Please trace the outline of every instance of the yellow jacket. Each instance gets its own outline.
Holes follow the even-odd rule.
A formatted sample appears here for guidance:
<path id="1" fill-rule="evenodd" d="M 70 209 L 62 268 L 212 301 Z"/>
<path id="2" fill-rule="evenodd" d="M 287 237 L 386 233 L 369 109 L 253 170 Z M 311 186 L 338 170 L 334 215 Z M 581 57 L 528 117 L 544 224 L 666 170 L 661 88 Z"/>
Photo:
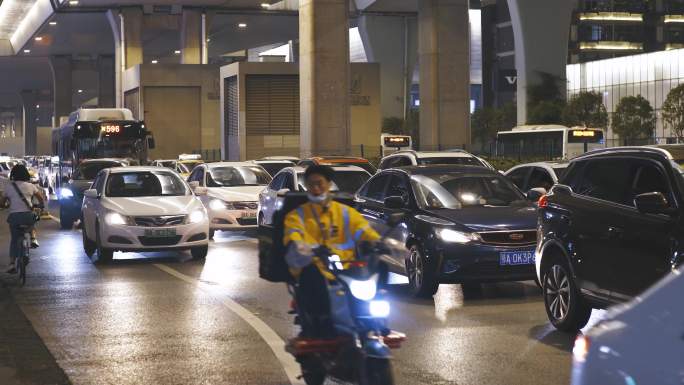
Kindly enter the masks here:
<path id="1" fill-rule="evenodd" d="M 330 250 L 339 255 L 341 261 L 355 260 L 356 245 L 361 241 L 376 241 L 381 237 L 355 209 L 332 200 L 324 211 L 321 205 L 308 202 L 303 204 L 286 215 L 284 223 L 284 244 L 287 245 L 291 242 L 301 242 L 313 248 L 322 245 L 327 246 Z M 334 277 L 317 257 L 313 257 L 313 261 L 325 277 L 332 280 Z M 293 275 L 297 276 L 301 269 L 291 269 Z"/>

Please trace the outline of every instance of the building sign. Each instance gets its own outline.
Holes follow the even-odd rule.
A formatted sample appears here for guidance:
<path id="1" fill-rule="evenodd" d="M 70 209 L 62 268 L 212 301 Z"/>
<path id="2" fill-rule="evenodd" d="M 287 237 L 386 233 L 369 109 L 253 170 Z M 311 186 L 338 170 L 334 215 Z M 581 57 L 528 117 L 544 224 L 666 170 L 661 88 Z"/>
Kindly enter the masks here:
<path id="1" fill-rule="evenodd" d="M 497 87 L 500 92 L 515 92 L 517 89 L 517 72 L 515 69 L 509 70 L 511 69 L 504 69 L 498 71 Z"/>

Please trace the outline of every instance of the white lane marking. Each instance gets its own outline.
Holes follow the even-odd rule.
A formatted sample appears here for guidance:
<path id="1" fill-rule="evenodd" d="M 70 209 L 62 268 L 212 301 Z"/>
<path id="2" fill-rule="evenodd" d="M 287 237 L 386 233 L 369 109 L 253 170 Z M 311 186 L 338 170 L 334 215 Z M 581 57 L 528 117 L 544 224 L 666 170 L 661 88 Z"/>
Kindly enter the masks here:
<path id="1" fill-rule="evenodd" d="M 278 336 L 276 332 L 272 329 L 262 320 L 247 309 L 236 302 L 229 298 L 219 298 L 222 304 L 236 314 L 251 326 L 261 337 L 265 341 L 279 361 L 292 385 L 305 385 L 299 378 L 301 371 L 299 365 L 291 355 L 284 350 L 285 342 Z M 210 285 L 180 272 L 172 268 L 162 264 L 152 264 L 157 268 L 181 280 L 194 285 L 207 292 L 209 290 L 204 290 L 203 285 Z"/>

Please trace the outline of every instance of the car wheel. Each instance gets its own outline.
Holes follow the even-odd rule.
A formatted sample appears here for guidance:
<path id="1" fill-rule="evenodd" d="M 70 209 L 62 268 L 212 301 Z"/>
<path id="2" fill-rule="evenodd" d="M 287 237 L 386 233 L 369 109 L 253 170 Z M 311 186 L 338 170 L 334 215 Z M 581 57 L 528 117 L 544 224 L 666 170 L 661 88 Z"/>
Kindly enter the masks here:
<path id="1" fill-rule="evenodd" d="M 437 292 L 439 285 L 435 273 L 429 266 L 425 258 L 423 253 L 418 245 L 411 245 L 410 250 L 409 258 L 407 261 L 407 273 L 409 280 L 409 286 L 414 296 L 427 298 L 431 297 Z"/>
<path id="2" fill-rule="evenodd" d="M 192 258 L 196 260 L 205 259 L 208 253 L 208 245 L 204 246 L 201 246 L 192 248 L 191 250 Z"/>
<path id="3" fill-rule="evenodd" d="M 214 239 L 215 234 L 215 230 L 211 229 L 209 231 L 209 239 Z"/>
<path id="4" fill-rule="evenodd" d="M 555 258 L 546 268 L 543 275 L 543 293 L 546 312 L 549 319 L 556 329 L 563 331 L 568 332 L 576 332 L 586 325 L 591 315 L 592 309 L 582 298 L 575 281 L 566 262 L 559 258 Z"/>
<path id="5" fill-rule="evenodd" d="M 86 232 L 85 225 L 82 230 L 83 247 L 86 254 L 91 259 L 96 250 L 96 243 L 89 239 L 88 238 Z"/>
<path id="6" fill-rule="evenodd" d="M 99 225 L 100 224 L 96 223 L 96 229 L 95 227 L 96 235 L 96 258 L 95 263 L 105 263 L 111 261 L 113 258 L 113 250 L 109 249 L 103 247 L 101 242 Z"/>

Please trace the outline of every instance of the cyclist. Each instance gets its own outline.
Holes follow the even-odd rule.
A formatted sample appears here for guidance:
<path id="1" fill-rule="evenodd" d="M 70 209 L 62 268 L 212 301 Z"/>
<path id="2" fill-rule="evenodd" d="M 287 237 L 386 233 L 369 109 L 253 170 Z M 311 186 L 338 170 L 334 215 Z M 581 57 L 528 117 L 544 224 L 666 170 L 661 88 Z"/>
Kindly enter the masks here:
<path id="1" fill-rule="evenodd" d="M 30 182 L 30 176 L 26 167 L 21 164 L 17 164 L 12 169 L 10 173 L 10 180 L 5 182 L 3 193 L 1 198 L 3 206 L 6 206 L 9 200 L 9 215 L 7 219 L 10 228 L 11 238 L 9 250 L 10 260 L 6 273 L 15 273 L 14 262 L 15 258 L 19 257 L 18 240 L 24 235 L 21 226 L 31 225 L 32 227 L 36 221 L 31 202 L 34 198 L 42 205 L 45 201 L 45 197 L 42 191 L 35 185 Z M 32 247 L 37 247 L 37 240 L 32 240 Z"/>

